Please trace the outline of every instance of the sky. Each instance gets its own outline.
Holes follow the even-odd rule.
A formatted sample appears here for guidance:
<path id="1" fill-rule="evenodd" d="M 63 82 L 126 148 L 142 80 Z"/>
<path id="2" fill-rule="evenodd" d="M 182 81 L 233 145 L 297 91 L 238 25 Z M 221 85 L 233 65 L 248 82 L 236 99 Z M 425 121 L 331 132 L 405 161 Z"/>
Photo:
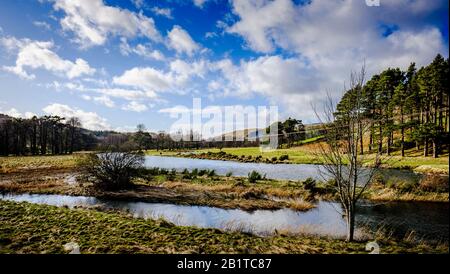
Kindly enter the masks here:
<path id="1" fill-rule="evenodd" d="M 379 0 L 380 6 L 369 6 L 362 0 L 158 0 L 0 0 L 0 112 L 13 116 L 26 118 L 35 115 L 59 115 L 65 117 L 78 116 L 84 127 L 95 130 L 133 131 L 142 122 L 150 131 L 169 130 L 176 118 L 170 115 L 183 107 L 192 108 L 193 98 L 200 98 L 202 107 L 221 106 L 278 106 L 280 118 L 294 117 L 308 123 L 316 121 L 313 107 L 323 102 L 328 93 L 337 101 L 342 95 L 350 74 L 365 65 L 369 77 L 388 67 L 406 68 L 413 61 L 419 66 L 427 65 L 439 53 L 448 58 L 448 0 Z"/>

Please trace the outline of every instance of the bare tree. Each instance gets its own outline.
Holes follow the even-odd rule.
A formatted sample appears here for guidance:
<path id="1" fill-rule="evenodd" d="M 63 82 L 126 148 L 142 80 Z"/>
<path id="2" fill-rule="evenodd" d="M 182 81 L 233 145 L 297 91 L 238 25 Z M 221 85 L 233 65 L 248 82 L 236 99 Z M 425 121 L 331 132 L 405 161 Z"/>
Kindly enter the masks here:
<path id="1" fill-rule="evenodd" d="M 75 117 L 71 117 L 67 122 L 70 128 L 70 138 L 71 142 L 70 147 L 70 154 L 72 154 L 74 150 L 75 138 L 77 128 L 80 128 L 82 125 L 79 118 Z"/>
<path id="2" fill-rule="evenodd" d="M 323 178 L 332 178 L 335 182 L 334 186 L 340 202 L 344 211 L 347 227 L 346 241 L 353 241 L 355 228 L 355 217 L 357 210 L 357 203 L 361 196 L 369 185 L 376 170 L 379 166 L 381 161 L 378 152 L 373 158 L 369 158 L 365 155 L 360 153 L 360 145 L 363 140 L 364 135 L 370 128 L 369 122 L 363 118 L 362 89 L 364 84 L 365 70 L 364 65 L 359 73 L 351 73 L 349 93 L 351 93 L 349 106 L 337 114 L 332 98 L 328 95 L 324 110 L 324 114 L 320 115 L 315 111 L 318 118 L 324 126 L 326 131 L 325 138 L 325 143 L 321 143 L 317 157 L 322 157 L 325 163 L 323 169 L 319 171 Z"/>
<path id="3" fill-rule="evenodd" d="M 97 188 L 109 190 L 116 190 L 128 188 L 132 186 L 132 179 L 139 176 L 139 169 L 143 167 L 144 159 L 143 154 L 124 152 L 120 152 L 107 151 L 97 154 L 88 154 L 85 159 L 79 163 L 86 173 L 87 174 L 94 178 L 94 184 Z"/>

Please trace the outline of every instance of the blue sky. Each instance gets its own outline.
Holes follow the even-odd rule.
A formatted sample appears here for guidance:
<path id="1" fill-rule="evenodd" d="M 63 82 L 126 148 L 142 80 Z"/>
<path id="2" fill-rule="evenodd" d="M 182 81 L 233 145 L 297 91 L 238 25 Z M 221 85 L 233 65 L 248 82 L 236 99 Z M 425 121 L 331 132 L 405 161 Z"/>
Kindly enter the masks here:
<path id="1" fill-rule="evenodd" d="M 202 106 L 253 105 L 278 105 L 281 117 L 293 116 L 308 122 L 315 121 L 311 105 L 320 104 L 327 92 L 338 100 L 351 70 L 357 70 L 365 60 L 369 76 L 387 67 L 407 67 L 410 61 L 426 66 L 438 52 L 448 58 L 448 1 L 402 0 L 380 1 L 380 7 L 368 7 L 363 0 L 324 1 L 260 0 L 183 0 L 160 1 L 142 0 L 24 0 L 10 1 L 2 0 L 0 11 L 0 111 L 17 117 L 49 114 L 80 117 L 84 126 L 93 129 L 133 130 L 138 123 L 144 123 L 150 131 L 167 130 L 174 121 L 169 114 L 178 110 L 180 106 L 192 107 L 192 98 L 202 98 Z"/>

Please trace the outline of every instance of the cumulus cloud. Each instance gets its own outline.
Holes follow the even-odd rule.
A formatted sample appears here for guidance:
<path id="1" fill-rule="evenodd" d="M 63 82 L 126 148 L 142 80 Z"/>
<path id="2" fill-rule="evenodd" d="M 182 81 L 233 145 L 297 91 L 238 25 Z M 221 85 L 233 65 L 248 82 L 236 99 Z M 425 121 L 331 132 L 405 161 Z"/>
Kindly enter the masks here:
<path id="1" fill-rule="evenodd" d="M 179 59 L 177 59 L 170 62 L 168 71 L 159 70 L 152 67 L 137 67 L 127 70 L 121 75 L 113 77 L 113 83 L 117 85 L 126 86 L 140 89 L 152 94 L 155 94 L 163 92 L 174 92 L 176 89 L 185 87 L 190 83 L 192 83 L 191 79 L 195 77 L 203 78 L 208 71 L 208 62 L 204 60 L 195 61 L 190 63 Z"/>
<path id="2" fill-rule="evenodd" d="M 79 118 L 81 122 L 83 127 L 92 130 L 107 130 L 111 128 L 111 127 L 106 119 L 101 117 L 95 112 L 87 112 L 75 107 L 71 107 L 67 105 L 57 103 L 53 103 L 43 108 L 44 113 L 51 115 L 55 115 L 67 118 L 75 117 Z"/>
<path id="3" fill-rule="evenodd" d="M 126 71 L 120 76 L 113 77 L 113 83 L 120 85 L 138 87 L 146 90 L 160 92 L 169 89 L 171 83 L 171 79 L 170 75 L 153 68 L 149 67 L 137 67 Z"/>
<path id="4" fill-rule="evenodd" d="M 173 19 L 172 12 L 172 10 L 168 8 L 164 8 L 154 7 L 150 10 L 157 15 L 163 16 L 169 18 L 169 19 Z"/>
<path id="5" fill-rule="evenodd" d="M 193 0 L 194 5 L 201 8 L 205 5 L 204 4 L 209 0 Z"/>
<path id="6" fill-rule="evenodd" d="M 31 112 L 25 112 L 23 113 L 18 110 L 15 108 L 11 108 L 7 110 L 2 110 L 0 107 L 0 112 L 12 117 L 17 118 L 24 118 L 29 119 L 35 116 L 37 116 L 35 113 Z"/>
<path id="7" fill-rule="evenodd" d="M 134 47 L 130 46 L 125 38 L 121 39 L 120 47 L 120 51 L 122 55 L 127 56 L 132 53 L 145 58 L 159 60 L 157 61 L 161 61 L 165 60 L 165 57 L 163 53 L 157 50 L 153 50 L 147 46 L 146 46 L 142 44 L 138 44 Z"/>
<path id="8" fill-rule="evenodd" d="M 180 53 L 185 53 L 189 56 L 190 56 L 197 51 L 200 50 L 200 46 L 192 39 L 188 32 L 176 24 L 169 33 L 168 31 L 168 46 L 174 49 L 177 53 L 182 54 Z"/>
<path id="9" fill-rule="evenodd" d="M 145 105 L 141 103 L 135 101 L 131 101 L 131 102 L 124 106 L 122 109 L 125 110 L 137 112 L 142 112 L 148 110 L 148 107 Z"/>
<path id="10" fill-rule="evenodd" d="M 100 104 L 110 108 L 112 108 L 116 105 L 115 104 L 111 99 L 111 98 L 105 95 L 101 96 L 98 96 L 93 98 L 93 101 Z"/>
<path id="11" fill-rule="evenodd" d="M 63 30 L 72 32 L 75 36 L 75 41 L 83 48 L 94 46 L 103 45 L 110 36 L 128 37 L 129 38 L 138 36 L 147 38 L 154 41 L 159 41 L 161 38 L 160 34 L 156 28 L 153 19 L 146 16 L 142 13 L 135 13 L 125 9 L 105 5 L 104 0 L 54 0 L 54 9 L 58 11 L 62 11 L 66 14 L 60 21 Z"/>
<path id="12" fill-rule="evenodd" d="M 225 28 L 226 32 L 242 36 L 248 47 L 256 52 L 270 54 L 279 49 L 298 57 L 291 59 L 271 56 L 261 57 L 255 60 L 243 61 L 236 67 L 225 61 L 221 63 L 221 70 L 230 83 L 225 89 L 226 92 L 249 93 L 262 93 L 275 102 L 282 103 L 295 114 L 304 116 L 305 107 L 310 110 L 309 101 L 329 90 L 336 100 L 342 95 L 342 89 L 351 71 L 359 69 L 365 61 L 369 77 L 387 67 L 400 67 L 404 69 L 413 61 L 419 66 L 429 63 L 437 53 L 447 55 L 448 50 L 442 34 L 436 27 L 425 24 L 423 18 L 444 4 L 444 0 L 438 0 L 432 4 L 424 0 L 410 1 L 406 0 L 386 1 L 379 7 L 369 7 L 362 1 L 313 1 L 297 4 L 290 0 L 269 1 L 265 0 L 256 1 L 232 0 L 232 11 L 239 19 Z M 384 33 L 383 25 L 396 27 L 390 34 Z"/>
<path id="13" fill-rule="evenodd" d="M 51 30 L 51 28 L 50 24 L 46 23 L 48 22 L 40 21 L 34 21 L 33 24 L 34 25 L 37 27 L 43 28 L 43 29 L 47 30 Z"/>
<path id="14" fill-rule="evenodd" d="M 25 79 L 34 79 L 36 75 L 27 73 L 26 68 L 35 69 L 44 69 L 58 75 L 61 75 L 71 79 L 79 77 L 83 75 L 91 75 L 95 73 L 95 69 L 90 67 L 88 63 L 84 60 L 79 58 L 72 62 L 73 61 L 63 59 L 55 53 L 52 49 L 54 46 L 53 42 L 49 41 L 34 41 L 27 39 L 18 40 L 20 39 L 8 37 L 10 38 L 3 38 L 2 43 L 7 50 L 19 49 L 15 66 L 4 66 L 3 69 L 13 73 Z"/>

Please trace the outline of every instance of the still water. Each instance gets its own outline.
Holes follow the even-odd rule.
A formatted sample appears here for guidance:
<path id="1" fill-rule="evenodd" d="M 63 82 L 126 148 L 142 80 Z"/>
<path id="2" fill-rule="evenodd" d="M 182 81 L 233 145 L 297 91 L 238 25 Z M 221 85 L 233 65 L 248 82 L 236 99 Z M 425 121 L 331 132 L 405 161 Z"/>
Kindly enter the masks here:
<path id="1" fill-rule="evenodd" d="M 192 206 L 156 203 L 116 201 L 103 200 L 92 197 L 57 195 L 29 194 L 0 194 L 0 199 L 19 202 L 27 201 L 31 203 L 73 207 L 78 206 L 100 206 L 127 211 L 137 218 L 162 218 L 177 225 L 186 226 L 194 226 L 204 228 L 216 228 L 231 231 L 242 231 L 264 236 L 273 234 L 277 232 L 302 233 L 325 236 L 340 237 L 345 236 L 345 225 L 339 204 L 332 202 L 319 201 L 315 208 L 306 212 L 300 212 L 289 209 L 245 211 L 238 209 L 225 209 L 203 206 Z M 359 227 L 356 232 L 357 238 L 362 236 L 361 224 L 365 225 L 372 232 L 381 227 L 386 227 L 392 230 L 394 236 L 403 237 L 411 231 L 415 231 L 415 235 L 419 239 L 448 242 L 449 236 L 449 203 L 393 202 L 391 203 L 379 204 L 365 203 L 361 205 L 357 220 Z"/>

